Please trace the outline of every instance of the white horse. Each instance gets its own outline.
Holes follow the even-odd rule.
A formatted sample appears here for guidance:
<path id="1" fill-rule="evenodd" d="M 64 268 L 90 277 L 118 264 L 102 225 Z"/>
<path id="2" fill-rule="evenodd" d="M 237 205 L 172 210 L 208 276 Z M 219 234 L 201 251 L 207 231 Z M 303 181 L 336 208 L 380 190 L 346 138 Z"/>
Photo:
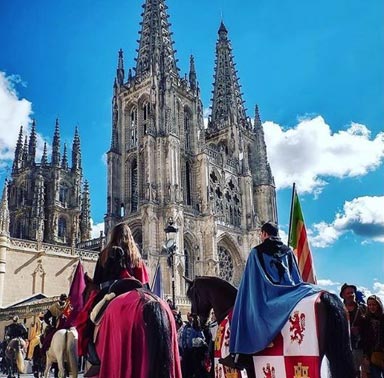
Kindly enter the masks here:
<path id="1" fill-rule="evenodd" d="M 78 335 L 76 328 L 72 327 L 69 329 L 61 329 L 56 331 L 52 339 L 51 344 L 46 354 L 46 367 L 45 369 L 44 378 L 48 378 L 52 363 L 57 362 L 59 370 L 59 378 L 65 378 L 66 376 L 64 366 L 64 362 L 68 362 L 69 369 L 73 378 L 78 378 L 78 353 L 77 351 Z"/>

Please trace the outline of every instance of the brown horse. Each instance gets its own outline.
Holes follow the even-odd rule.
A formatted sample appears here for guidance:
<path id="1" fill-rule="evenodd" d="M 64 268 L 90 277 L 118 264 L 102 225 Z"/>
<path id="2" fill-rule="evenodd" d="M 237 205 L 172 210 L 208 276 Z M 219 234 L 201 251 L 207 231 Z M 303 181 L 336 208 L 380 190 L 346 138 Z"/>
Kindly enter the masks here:
<path id="1" fill-rule="evenodd" d="M 118 294 L 108 305 L 101 316 L 97 316 L 98 328 L 96 342 L 96 349 L 100 359 L 100 377 L 119 378 L 181 378 L 180 362 L 178 352 L 176 327 L 174 317 L 167 303 L 149 291 L 143 288 L 135 288 L 126 292 L 126 288 L 131 289 L 130 284 L 125 285 L 126 280 L 122 280 L 116 284 L 114 293 Z M 94 286 L 90 279 L 86 277 L 85 301 Z M 120 290 L 119 287 L 125 286 L 124 290 Z M 101 297 L 99 292 L 97 300 Z"/>
<path id="2" fill-rule="evenodd" d="M 324 355 L 328 358 L 331 375 L 334 378 L 354 378 L 354 370 L 349 336 L 348 319 L 342 303 L 336 295 L 326 292 L 322 292 L 321 299 L 316 305 L 316 311 L 319 325 L 318 340 L 319 344 L 320 358 L 322 359 Z M 209 316 L 211 309 L 213 309 L 219 325 L 228 314 L 234 305 L 237 293 L 237 289 L 227 282 L 217 277 L 197 277 L 193 281 L 186 279 L 189 286 L 186 294 L 191 301 L 191 311 L 199 315 L 202 320 L 206 322 Z"/>
<path id="3" fill-rule="evenodd" d="M 7 369 L 8 377 L 14 377 L 16 373 L 18 377 L 20 377 L 20 373 L 24 373 L 25 368 L 24 365 L 24 361 L 26 346 L 26 341 L 20 337 L 10 340 L 5 350 L 5 355 L 7 363 Z"/>

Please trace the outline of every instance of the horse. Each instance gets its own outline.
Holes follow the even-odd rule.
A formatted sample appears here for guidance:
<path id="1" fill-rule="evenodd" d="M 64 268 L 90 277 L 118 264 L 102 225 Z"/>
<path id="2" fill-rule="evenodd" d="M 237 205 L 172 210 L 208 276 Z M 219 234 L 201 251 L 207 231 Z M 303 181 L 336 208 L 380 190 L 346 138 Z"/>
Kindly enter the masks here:
<path id="1" fill-rule="evenodd" d="M 330 374 L 332 378 L 350 378 L 354 377 L 354 370 L 350 344 L 348 318 L 342 303 L 337 296 L 328 292 L 324 291 L 315 306 L 318 322 L 318 338 L 320 357 L 320 361 L 325 355 L 329 361 Z M 214 311 L 218 324 L 222 322 L 233 308 L 237 293 L 237 289 L 229 283 L 217 277 L 202 276 L 192 280 L 185 278 L 188 284 L 187 296 L 191 302 L 191 312 L 199 315 L 202 321 L 206 322 L 212 309 Z M 247 369 L 247 372 L 254 376 L 254 368 L 253 373 Z"/>
<path id="2" fill-rule="evenodd" d="M 66 374 L 64 364 L 66 362 L 68 363 L 72 378 L 78 378 L 78 357 L 77 350 L 78 334 L 75 327 L 71 327 L 70 329 L 58 329 L 53 336 L 50 346 L 46 354 L 46 365 L 44 374 L 44 378 L 48 378 L 52 363 L 57 362 L 59 370 L 59 378 L 65 378 Z"/>
<path id="3" fill-rule="evenodd" d="M 20 378 L 20 373 L 24 373 L 25 369 L 24 362 L 26 346 L 26 342 L 22 337 L 18 337 L 10 340 L 5 350 L 5 355 L 7 366 L 7 371 L 8 377 L 14 377 L 15 373 Z"/>
<path id="4" fill-rule="evenodd" d="M 129 279 L 124 279 L 115 283 L 113 292 L 115 296 L 107 305 L 102 306 L 101 315 L 97 315 L 95 345 L 100 361 L 99 376 L 113 378 L 181 378 L 180 361 L 178 351 L 176 326 L 172 311 L 166 302 L 144 288 L 130 285 Z M 90 278 L 86 277 L 86 287 L 84 291 L 84 303 L 88 302 L 87 297 L 94 286 Z M 97 297 L 100 301 L 100 292 Z M 87 303 L 84 308 L 89 308 Z M 93 300 L 91 295 L 89 302 Z M 128 286 L 124 284 L 128 282 Z"/>

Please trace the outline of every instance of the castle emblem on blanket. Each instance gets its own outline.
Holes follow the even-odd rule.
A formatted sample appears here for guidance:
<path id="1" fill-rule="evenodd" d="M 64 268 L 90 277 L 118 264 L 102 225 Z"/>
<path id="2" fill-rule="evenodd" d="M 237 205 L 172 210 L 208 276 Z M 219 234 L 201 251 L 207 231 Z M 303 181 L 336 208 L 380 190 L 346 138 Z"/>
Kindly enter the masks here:
<path id="1" fill-rule="evenodd" d="M 295 372 L 294 378 L 310 378 L 309 375 L 309 367 L 307 366 L 302 366 L 302 363 L 298 363 L 298 365 L 296 366 L 294 366 Z"/>
<path id="2" fill-rule="evenodd" d="M 264 378 L 275 378 L 275 368 L 268 363 L 267 363 L 266 367 L 263 367 Z"/>
<path id="3" fill-rule="evenodd" d="M 302 343 L 304 337 L 305 325 L 305 314 L 303 313 L 300 314 L 299 311 L 295 311 L 292 316 L 291 315 L 289 319 L 290 325 L 290 333 L 291 341 L 297 341 L 299 345 L 300 344 Z"/>

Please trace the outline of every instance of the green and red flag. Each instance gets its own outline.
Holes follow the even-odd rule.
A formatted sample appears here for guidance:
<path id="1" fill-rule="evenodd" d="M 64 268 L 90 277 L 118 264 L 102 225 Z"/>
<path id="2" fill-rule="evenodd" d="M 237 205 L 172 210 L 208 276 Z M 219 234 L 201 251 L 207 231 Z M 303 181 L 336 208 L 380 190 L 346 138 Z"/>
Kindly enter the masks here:
<path id="1" fill-rule="evenodd" d="M 316 284 L 317 282 L 314 268 L 312 255 L 310 249 L 303 215 L 298 196 L 294 184 L 292 199 L 291 216 L 288 242 L 294 251 L 297 261 L 300 273 L 301 273 L 303 281 Z"/>

